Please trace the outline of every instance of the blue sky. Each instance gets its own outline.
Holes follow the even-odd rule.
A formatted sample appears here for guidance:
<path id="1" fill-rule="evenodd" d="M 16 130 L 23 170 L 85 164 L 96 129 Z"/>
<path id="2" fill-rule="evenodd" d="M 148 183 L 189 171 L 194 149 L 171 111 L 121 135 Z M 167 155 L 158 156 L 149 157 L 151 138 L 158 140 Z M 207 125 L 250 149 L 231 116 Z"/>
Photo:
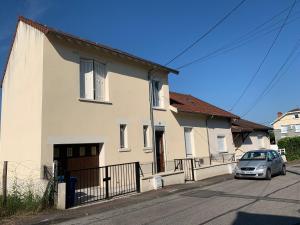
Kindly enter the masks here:
<path id="1" fill-rule="evenodd" d="M 136 0 L 118 1 L 113 0 L 107 1 L 85 1 L 8 0 L 3 2 L 0 11 L 0 69 L 4 66 L 18 16 L 22 15 L 63 31 L 117 48 L 158 63 L 164 64 L 204 33 L 241 0 L 201 0 L 189 1 L 169 0 L 161 1 L 157 0 L 147 1 Z M 190 94 L 223 108 L 229 110 L 249 81 L 257 69 L 276 33 L 275 29 L 238 48 L 182 69 L 179 76 L 170 75 L 170 88 L 174 91 Z M 220 26 L 188 52 L 169 65 L 176 68 L 190 61 L 203 56 L 226 44 L 230 43 L 292 4 L 293 0 L 249 0 Z M 277 42 L 253 84 L 233 112 L 239 115 L 244 114 L 263 90 L 279 68 L 300 37 L 300 3 L 297 3 L 291 15 L 292 22 L 284 28 Z M 252 110 L 245 118 L 263 123 L 270 123 L 275 117 L 278 111 L 285 111 L 300 106 L 299 96 L 300 98 L 299 85 L 300 81 L 299 70 L 300 55 L 283 75 L 273 88 Z M 287 10 L 268 26 L 276 26 L 286 16 Z"/>

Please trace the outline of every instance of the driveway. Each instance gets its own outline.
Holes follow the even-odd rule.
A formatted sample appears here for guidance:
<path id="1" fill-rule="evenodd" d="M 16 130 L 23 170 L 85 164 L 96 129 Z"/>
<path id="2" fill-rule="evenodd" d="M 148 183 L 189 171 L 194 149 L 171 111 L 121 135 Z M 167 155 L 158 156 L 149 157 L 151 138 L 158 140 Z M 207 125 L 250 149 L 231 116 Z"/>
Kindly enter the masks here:
<path id="1" fill-rule="evenodd" d="M 300 175 L 296 173 L 300 171 L 300 167 L 293 167 L 295 173 L 288 172 L 286 176 L 276 176 L 271 181 L 263 180 L 235 180 L 230 177 L 223 180 L 216 181 L 212 184 L 200 182 L 183 186 L 173 186 L 157 192 L 151 192 L 122 199 L 92 207 L 76 209 L 68 210 L 69 216 L 50 215 L 40 219 L 36 224 L 58 223 L 63 224 L 122 224 L 126 225 L 141 224 L 171 225 L 182 224 L 195 224 L 235 225 L 239 224 L 244 225 L 250 224 L 261 225 L 272 224 L 281 225 L 293 225 L 300 224 Z M 85 212 L 84 215 L 78 213 Z M 77 209 L 78 215 L 76 216 Z"/>

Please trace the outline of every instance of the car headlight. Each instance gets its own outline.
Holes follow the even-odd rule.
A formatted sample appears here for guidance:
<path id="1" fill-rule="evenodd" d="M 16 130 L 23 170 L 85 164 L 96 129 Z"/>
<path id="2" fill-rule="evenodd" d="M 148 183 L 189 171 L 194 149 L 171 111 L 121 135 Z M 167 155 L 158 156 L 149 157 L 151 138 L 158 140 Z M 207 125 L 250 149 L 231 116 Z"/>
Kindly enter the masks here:
<path id="1" fill-rule="evenodd" d="M 260 167 L 259 165 L 257 169 L 263 169 L 267 168 L 267 165 L 260 165 Z"/>

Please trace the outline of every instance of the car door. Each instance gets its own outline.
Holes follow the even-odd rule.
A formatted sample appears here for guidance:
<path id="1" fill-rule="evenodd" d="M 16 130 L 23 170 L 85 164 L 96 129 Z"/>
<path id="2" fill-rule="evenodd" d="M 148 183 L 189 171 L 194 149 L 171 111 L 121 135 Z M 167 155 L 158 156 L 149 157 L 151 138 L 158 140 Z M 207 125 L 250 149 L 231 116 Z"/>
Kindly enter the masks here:
<path id="1" fill-rule="evenodd" d="M 273 155 L 275 156 L 275 160 L 276 164 L 277 172 L 280 172 L 281 171 L 283 162 L 281 157 L 278 152 L 274 151 L 272 151 Z"/>
<path id="2" fill-rule="evenodd" d="M 276 173 L 278 169 L 277 168 L 275 160 L 275 157 L 271 151 L 268 151 L 267 154 L 268 161 L 270 164 L 271 172 L 272 174 Z"/>

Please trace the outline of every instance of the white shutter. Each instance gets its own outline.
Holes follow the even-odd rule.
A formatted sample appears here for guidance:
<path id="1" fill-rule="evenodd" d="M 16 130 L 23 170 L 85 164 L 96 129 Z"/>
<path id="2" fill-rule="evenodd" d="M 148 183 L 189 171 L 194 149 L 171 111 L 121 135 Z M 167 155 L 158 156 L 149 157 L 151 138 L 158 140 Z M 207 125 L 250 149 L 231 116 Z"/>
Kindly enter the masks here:
<path id="1" fill-rule="evenodd" d="M 184 133 L 185 143 L 186 153 L 186 157 L 188 158 L 193 156 L 192 149 L 192 134 L 191 136 L 192 129 L 190 128 L 184 128 Z"/>
<path id="2" fill-rule="evenodd" d="M 105 101 L 105 84 L 106 72 L 105 65 L 101 63 L 95 61 L 94 63 L 95 75 L 95 98 L 96 100 Z"/>
<path id="3" fill-rule="evenodd" d="M 83 98 L 90 99 L 94 99 L 94 93 L 93 95 L 94 90 L 93 86 L 93 61 L 91 60 L 85 60 L 81 59 L 80 64 L 80 97 Z"/>
<path id="4" fill-rule="evenodd" d="M 225 137 L 223 136 L 218 136 L 217 139 L 218 148 L 219 152 L 226 152 L 225 139 Z"/>

